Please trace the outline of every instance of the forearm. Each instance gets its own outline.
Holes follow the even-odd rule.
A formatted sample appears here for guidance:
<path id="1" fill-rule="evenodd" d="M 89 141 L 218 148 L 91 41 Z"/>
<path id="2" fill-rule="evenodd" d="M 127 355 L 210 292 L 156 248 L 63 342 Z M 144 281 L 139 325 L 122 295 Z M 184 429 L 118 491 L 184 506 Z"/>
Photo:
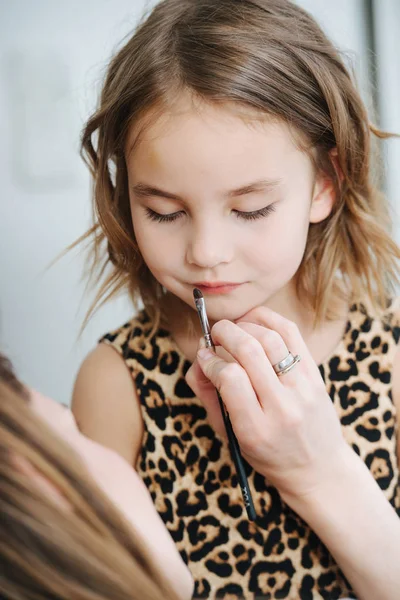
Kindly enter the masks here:
<path id="1" fill-rule="evenodd" d="M 285 499 L 290 505 L 310 526 L 328 548 L 350 582 L 359 600 L 398 600 L 400 592 L 400 520 L 366 467 L 349 447 L 349 454 L 346 460 L 346 467 L 332 477 L 331 484 L 315 491 L 313 497 L 294 499 Z"/>

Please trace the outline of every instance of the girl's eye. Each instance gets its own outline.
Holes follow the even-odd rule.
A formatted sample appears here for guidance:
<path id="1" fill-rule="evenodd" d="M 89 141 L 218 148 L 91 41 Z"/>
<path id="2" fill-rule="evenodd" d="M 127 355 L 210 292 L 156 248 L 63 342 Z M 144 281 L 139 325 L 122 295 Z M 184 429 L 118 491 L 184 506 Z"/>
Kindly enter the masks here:
<path id="1" fill-rule="evenodd" d="M 260 219 L 267 216 L 275 210 L 275 205 L 270 205 L 264 208 L 254 211 L 246 212 L 235 210 L 233 211 L 237 218 L 250 221 Z M 147 207 L 145 209 L 147 217 L 151 220 L 157 222 L 165 223 L 169 223 L 173 222 L 182 217 L 186 213 L 183 211 L 179 211 L 172 213 L 166 214 L 162 214 L 158 213 Z"/>
<path id="2" fill-rule="evenodd" d="M 151 220 L 157 222 L 174 222 L 184 214 L 184 211 L 179 211 L 172 213 L 166 214 L 162 214 L 158 213 L 147 207 L 145 208 L 147 217 Z"/>
<path id="3" fill-rule="evenodd" d="M 246 220 L 256 220 L 267 216 L 271 213 L 275 211 L 275 205 L 271 205 L 255 211 L 245 212 L 235 210 L 234 212 L 238 218 Z"/>

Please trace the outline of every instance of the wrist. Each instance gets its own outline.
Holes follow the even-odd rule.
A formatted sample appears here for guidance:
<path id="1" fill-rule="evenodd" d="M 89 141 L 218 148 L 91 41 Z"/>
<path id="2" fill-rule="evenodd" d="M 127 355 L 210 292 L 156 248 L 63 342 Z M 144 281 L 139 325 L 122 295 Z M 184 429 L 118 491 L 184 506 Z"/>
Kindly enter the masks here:
<path id="1" fill-rule="evenodd" d="M 396 513 L 366 466 L 349 445 L 348 450 L 343 453 L 332 467 L 331 477 L 325 480 L 310 493 L 295 496 L 282 494 L 283 499 L 310 527 L 325 545 L 348 579 L 358 597 L 368 599 L 383 598 L 392 599 L 398 597 L 398 581 L 397 570 L 400 542 L 400 523 Z"/>
<path id="2" fill-rule="evenodd" d="M 307 522 L 312 526 L 312 522 L 316 521 L 319 516 L 328 516 L 331 510 L 335 511 L 335 507 L 338 506 L 339 499 L 343 500 L 346 495 L 351 503 L 351 495 L 365 485 L 366 480 L 376 486 L 375 482 L 365 465 L 358 456 L 347 443 L 343 442 L 342 446 L 337 451 L 334 458 L 324 470 L 324 477 L 304 492 L 297 494 L 282 492 L 281 496 L 284 501 L 288 505 Z"/>

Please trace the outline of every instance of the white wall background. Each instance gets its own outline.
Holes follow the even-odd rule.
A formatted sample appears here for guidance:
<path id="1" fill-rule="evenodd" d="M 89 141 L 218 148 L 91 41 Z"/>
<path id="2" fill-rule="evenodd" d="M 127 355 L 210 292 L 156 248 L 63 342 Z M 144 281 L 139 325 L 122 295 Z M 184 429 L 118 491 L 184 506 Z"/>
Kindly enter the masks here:
<path id="1" fill-rule="evenodd" d="M 374 18 L 376 26 L 377 80 L 379 93 L 380 125 L 382 129 L 400 134 L 400 64 L 399 60 L 400 52 L 400 0 L 374 0 L 373 6 L 374 10 Z M 391 202 L 396 219 L 395 236 L 398 243 L 400 243 L 400 229 L 399 225 L 400 219 L 400 140 L 393 138 L 384 143 L 384 156 L 387 167 L 386 172 L 386 190 Z"/>
<path id="2" fill-rule="evenodd" d="M 102 333 L 119 325 L 131 315 L 131 309 L 126 298 L 111 302 L 95 316 L 79 340 L 78 333 L 91 297 L 84 294 L 82 275 L 83 257 L 74 251 L 48 270 L 47 266 L 63 249 L 85 231 L 90 222 L 90 184 L 86 169 L 78 155 L 79 137 L 83 123 L 95 106 L 97 94 L 108 57 L 124 35 L 131 31 L 144 9 L 155 3 L 142 0 L 57 0 L 0 0 L 0 348 L 11 357 L 20 376 L 31 385 L 65 403 L 69 401 L 74 378 L 81 362 Z M 340 48 L 345 50 L 355 67 L 365 98 L 369 104 L 368 61 L 364 0 L 338 0 L 334 3 L 317 0 L 298 1 L 315 15 Z M 379 0 L 377 41 L 380 68 L 378 82 L 385 92 L 382 96 L 382 127 L 400 132 L 398 98 L 400 94 L 400 78 L 397 58 L 399 53 L 400 7 L 398 0 Z M 400 183 L 398 170 L 400 143 L 387 146 L 388 189 L 394 206 Z"/>

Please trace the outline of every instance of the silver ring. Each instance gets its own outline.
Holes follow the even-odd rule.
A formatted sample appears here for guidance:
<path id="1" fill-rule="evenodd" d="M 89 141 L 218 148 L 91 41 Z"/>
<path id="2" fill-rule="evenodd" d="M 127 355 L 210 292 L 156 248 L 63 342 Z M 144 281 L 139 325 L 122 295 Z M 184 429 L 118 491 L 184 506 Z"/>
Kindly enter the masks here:
<path id="1" fill-rule="evenodd" d="M 281 376 L 289 372 L 301 359 L 300 355 L 293 356 L 290 351 L 287 356 L 281 361 L 273 366 L 275 371 L 278 376 Z"/>
<path id="2" fill-rule="evenodd" d="M 274 369 L 276 373 L 278 373 L 283 370 L 287 367 L 293 362 L 294 358 L 291 352 L 289 352 L 287 356 L 281 361 L 274 365 L 273 366 Z"/>

